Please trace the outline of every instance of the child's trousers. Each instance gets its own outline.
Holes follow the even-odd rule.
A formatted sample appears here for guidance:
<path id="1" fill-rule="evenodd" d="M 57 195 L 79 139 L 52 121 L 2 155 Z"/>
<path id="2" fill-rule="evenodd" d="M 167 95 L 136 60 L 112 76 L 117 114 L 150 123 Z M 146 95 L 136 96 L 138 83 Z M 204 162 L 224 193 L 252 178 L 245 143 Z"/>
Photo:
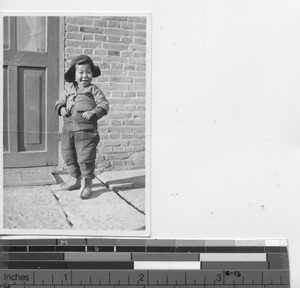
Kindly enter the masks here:
<path id="1" fill-rule="evenodd" d="M 96 149 L 100 139 L 98 132 L 93 130 L 89 130 L 71 131 L 64 128 L 63 129 L 61 136 L 62 151 L 63 157 L 65 162 L 68 167 L 70 175 L 76 178 L 80 176 L 84 178 L 93 178 L 94 176 L 95 165 L 96 155 Z"/>

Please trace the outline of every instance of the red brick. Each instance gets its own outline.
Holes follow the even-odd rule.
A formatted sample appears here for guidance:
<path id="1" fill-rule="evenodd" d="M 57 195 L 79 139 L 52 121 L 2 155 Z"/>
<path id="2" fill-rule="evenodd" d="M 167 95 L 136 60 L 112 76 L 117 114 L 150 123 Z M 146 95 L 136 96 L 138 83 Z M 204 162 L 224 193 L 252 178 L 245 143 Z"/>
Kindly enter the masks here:
<path id="1" fill-rule="evenodd" d="M 135 134 L 134 137 L 136 139 L 145 139 L 145 134 L 143 133 L 139 133 L 141 134 Z"/>
<path id="2" fill-rule="evenodd" d="M 146 23 L 147 19 L 146 16 L 136 17 L 138 16 L 130 16 L 128 20 L 129 21 L 133 22 Z"/>
<path id="3" fill-rule="evenodd" d="M 128 58 L 124 58 L 120 57 L 116 58 L 118 57 L 108 56 L 110 57 L 105 57 L 104 56 L 103 61 L 112 62 L 117 62 L 121 63 L 124 62 L 128 62 L 129 60 Z"/>
<path id="4" fill-rule="evenodd" d="M 146 79 L 144 77 L 140 78 L 142 77 L 136 77 L 135 79 L 135 83 L 146 83 Z"/>
<path id="5" fill-rule="evenodd" d="M 87 41 L 83 41 L 85 42 L 82 42 L 81 46 L 85 48 L 101 48 L 101 43 L 97 42 Z"/>
<path id="6" fill-rule="evenodd" d="M 130 139 L 130 144 L 133 146 L 138 146 L 146 144 L 144 143 L 146 142 L 142 139 L 132 139 L 131 141 Z"/>
<path id="7" fill-rule="evenodd" d="M 129 64 L 125 65 L 124 69 L 125 71 L 130 70 L 136 70 L 136 65 L 132 64 Z"/>
<path id="8" fill-rule="evenodd" d="M 82 32 L 89 33 L 103 34 L 103 29 L 99 27 L 93 26 L 92 27 L 88 26 L 81 26 L 79 30 Z"/>
<path id="9" fill-rule="evenodd" d="M 146 87 L 145 84 L 140 83 L 138 84 L 128 84 L 129 87 L 127 88 L 130 90 L 145 90 Z"/>
<path id="10" fill-rule="evenodd" d="M 66 31 L 71 32 L 78 32 L 79 30 L 79 26 L 77 25 L 73 25 L 67 24 L 66 27 Z"/>
<path id="11" fill-rule="evenodd" d="M 110 146 L 127 146 L 131 143 L 130 142 L 129 140 L 105 140 L 104 139 L 103 144 L 105 147 Z"/>
<path id="12" fill-rule="evenodd" d="M 133 139 L 134 136 L 131 134 L 122 134 L 121 137 L 123 139 Z M 127 151 L 125 152 L 129 152 L 131 151 Z"/>
<path id="13" fill-rule="evenodd" d="M 111 119 L 127 119 L 131 117 L 131 112 L 111 112 L 109 115 Z"/>
<path id="14" fill-rule="evenodd" d="M 134 40 L 134 44 L 141 45 L 146 45 L 146 39 L 144 38 L 135 38 Z"/>
<path id="15" fill-rule="evenodd" d="M 117 169 L 118 171 L 118 169 L 121 170 L 123 169 L 125 165 L 125 161 L 118 160 L 114 160 L 113 159 L 112 164 L 115 170 Z"/>
<path id="16" fill-rule="evenodd" d="M 136 97 L 136 91 L 125 91 L 125 97 Z"/>
<path id="17" fill-rule="evenodd" d="M 126 29 L 130 29 L 130 30 L 134 29 L 134 23 L 128 22 L 122 22 L 121 24 L 121 28 Z"/>
<path id="18" fill-rule="evenodd" d="M 110 123 L 110 125 L 115 126 L 121 126 L 122 123 L 121 120 L 111 120 Z"/>
<path id="19" fill-rule="evenodd" d="M 133 152 L 140 152 L 145 151 L 145 146 L 143 145 L 139 145 L 137 146 L 133 146 L 132 149 Z"/>
<path id="20" fill-rule="evenodd" d="M 103 84 L 103 89 L 114 90 L 125 90 L 126 88 L 126 84 L 120 83 L 112 83 L 108 84 Z"/>
<path id="21" fill-rule="evenodd" d="M 125 29 L 111 28 L 103 28 L 105 29 L 104 32 L 105 34 L 112 35 L 128 36 L 130 35 L 130 31 Z"/>
<path id="22" fill-rule="evenodd" d="M 98 125 L 101 126 L 107 126 L 109 121 L 108 121 L 107 117 L 105 117 L 103 118 L 98 121 Z M 104 130 L 105 131 L 99 130 L 99 132 L 107 133 L 105 132 L 107 132 L 107 128 L 103 128 Z"/>
<path id="23" fill-rule="evenodd" d="M 124 106 L 122 105 L 111 105 L 110 108 L 111 111 L 124 111 Z"/>
<path id="24" fill-rule="evenodd" d="M 69 24 L 86 25 L 91 25 L 93 24 L 93 20 L 89 19 L 89 17 L 80 17 L 76 16 L 78 17 L 66 17 L 66 23 Z"/>
<path id="25" fill-rule="evenodd" d="M 132 55 L 135 57 L 140 58 L 145 58 L 146 57 L 146 53 L 142 52 L 136 52 Z"/>
<path id="26" fill-rule="evenodd" d="M 93 40 L 94 39 L 94 35 L 92 34 L 83 34 L 83 40 Z"/>
<path id="27" fill-rule="evenodd" d="M 120 28 L 121 26 L 120 21 L 114 20 L 108 20 L 108 22 L 107 26 L 110 27 Z"/>
<path id="28" fill-rule="evenodd" d="M 101 49 L 94 49 L 93 52 L 94 50 L 94 55 L 102 55 L 106 56 L 107 54 L 107 50 Z"/>
<path id="29" fill-rule="evenodd" d="M 111 161 L 100 161 L 100 163 L 98 163 L 98 165 L 101 169 L 102 168 L 108 169 L 112 166 Z"/>
<path id="30" fill-rule="evenodd" d="M 136 111 L 137 109 L 138 108 L 134 105 L 125 105 L 124 107 L 124 111 Z"/>
<path id="31" fill-rule="evenodd" d="M 146 111 L 146 106 L 144 105 L 138 105 L 137 108 L 137 110 L 142 111 Z"/>
<path id="32" fill-rule="evenodd" d="M 121 36 L 112 35 L 108 35 L 107 40 L 108 42 L 119 43 L 120 43 Z"/>
<path id="33" fill-rule="evenodd" d="M 140 127 L 134 127 L 133 126 L 132 131 L 134 134 L 139 133 L 145 132 L 145 127 L 138 126 Z"/>
<path id="34" fill-rule="evenodd" d="M 110 139 L 120 139 L 121 135 L 118 133 L 111 133 L 110 135 Z"/>
<path id="35" fill-rule="evenodd" d="M 134 30 L 132 31 L 131 32 L 131 36 L 136 37 L 146 37 L 146 31 L 138 30 Z"/>
<path id="36" fill-rule="evenodd" d="M 136 77 L 134 76 L 141 77 L 145 77 L 146 75 L 147 74 L 143 71 L 137 71 L 139 72 L 133 71 L 129 71 L 128 74 L 129 76 Z"/>
<path id="37" fill-rule="evenodd" d="M 107 134 L 105 134 L 99 133 L 100 139 L 103 140 L 109 139 L 109 135 Z"/>
<path id="38" fill-rule="evenodd" d="M 89 49 L 84 49 L 84 54 L 93 54 L 93 51 L 95 50 L 91 49 L 87 48 Z"/>
<path id="39" fill-rule="evenodd" d="M 133 57 L 133 52 L 129 51 L 121 51 L 121 56 L 124 57 Z"/>
<path id="40" fill-rule="evenodd" d="M 112 76 L 111 78 L 110 76 L 110 81 L 113 82 L 122 82 L 122 77 L 118 76 Z"/>
<path id="41" fill-rule="evenodd" d="M 108 56 L 115 56 L 119 57 L 120 55 L 120 51 L 110 50 L 108 52 Z"/>
<path id="42" fill-rule="evenodd" d="M 100 149 L 100 153 L 111 153 L 112 152 L 114 147 L 102 147 L 104 148 Z"/>
<path id="43" fill-rule="evenodd" d="M 112 152 L 117 153 L 121 153 L 125 152 L 125 147 L 112 147 Z"/>
<path id="44" fill-rule="evenodd" d="M 116 104 L 120 104 L 124 105 L 125 104 L 129 104 L 131 103 L 131 99 L 127 98 L 113 98 L 109 99 L 109 101 L 111 105 Z"/>
<path id="45" fill-rule="evenodd" d="M 147 52 L 146 51 L 146 46 L 144 45 L 139 45 L 131 44 L 129 48 L 133 51 Z"/>
<path id="46" fill-rule="evenodd" d="M 139 23 L 136 23 L 135 25 L 135 29 L 138 30 L 146 30 L 146 24 L 142 23 L 143 24 Z"/>
<path id="47" fill-rule="evenodd" d="M 146 65 L 144 64 L 137 64 L 137 70 L 140 71 L 146 71 Z"/>
<path id="48" fill-rule="evenodd" d="M 145 118 L 145 112 L 141 111 L 134 111 L 132 114 L 133 117 Z"/>
<path id="49" fill-rule="evenodd" d="M 113 154 L 108 154 L 107 156 L 107 160 L 123 160 L 128 158 L 130 156 L 126 153 L 117 153 Z"/>
<path id="50" fill-rule="evenodd" d="M 107 35 L 101 35 L 95 34 L 95 40 L 98 41 L 107 41 Z"/>
<path id="51" fill-rule="evenodd" d="M 83 53 L 83 49 L 79 48 L 68 47 L 65 49 L 65 53 L 68 54 L 81 54 Z"/>
<path id="52" fill-rule="evenodd" d="M 134 120 L 132 119 L 125 119 L 127 120 L 123 120 L 122 123 L 124 125 L 133 126 L 134 124 Z"/>
<path id="53" fill-rule="evenodd" d="M 103 27 L 107 27 L 107 21 L 105 20 L 95 20 L 94 22 L 94 26 Z"/>
<path id="54" fill-rule="evenodd" d="M 146 92 L 144 91 L 139 91 L 138 93 L 138 97 L 145 97 L 146 96 Z"/>
<path id="55" fill-rule="evenodd" d="M 120 76 L 125 75 L 125 72 L 121 70 L 116 70 L 112 69 L 110 70 L 105 69 L 101 70 L 103 75 L 119 75 L 117 76 L 122 75 Z"/>
<path id="56" fill-rule="evenodd" d="M 128 37 L 124 36 L 122 38 L 121 36 L 120 42 L 123 43 L 131 44 L 133 42 L 133 38 L 132 37 Z"/>
<path id="57" fill-rule="evenodd" d="M 78 47 L 80 46 L 82 42 L 77 40 L 66 40 L 65 42 L 65 46 L 68 47 Z"/>
<path id="58" fill-rule="evenodd" d="M 100 76 L 98 79 L 98 81 L 102 83 L 106 83 L 109 82 L 109 77 L 105 76 Z"/>
<path id="59" fill-rule="evenodd" d="M 128 19 L 128 17 L 126 16 L 103 16 L 102 19 L 105 20 L 112 20 L 123 21 L 127 21 Z"/>
<path id="60" fill-rule="evenodd" d="M 132 83 L 133 81 L 133 77 L 123 77 L 123 82 L 126 83 Z"/>
<path id="61" fill-rule="evenodd" d="M 122 70 L 124 66 L 124 64 L 122 63 L 111 63 L 111 69 L 118 69 Z"/>
<path id="62" fill-rule="evenodd" d="M 124 44 L 108 43 L 103 43 L 103 48 L 106 49 L 116 50 L 119 51 L 128 49 L 128 45 Z"/>
<path id="63" fill-rule="evenodd" d="M 66 34 L 66 39 L 69 39 L 82 40 L 82 35 L 83 35 L 82 33 L 68 32 Z"/>
<path id="64" fill-rule="evenodd" d="M 143 119 L 137 119 L 133 122 L 135 122 L 135 125 L 139 125 L 140 126 L 145 125 L 145 120 Z"/>
<path id="65" fill-rule="evenodd" d="M 129 61 L 129 63 L 136 64 L 146 64 L 146 59 L 144 58 L 130 58 Z"/>
<path id="66" fill-rule="evenodd" d="M 110 91 L 112 92 L 111 97 L 124 97 L 124 94 L 125 92 L 121 90 L 113 90 L 115 91 Z"/>
<path id="67" fill-rule="evenodd" d="M 110 69 L 110 63 L 104 62 L 103 61 L 100 65 L 100 68 L 103 69 Z M 95 50 L 95 52 L 98 51 L 100 50 Z"/>
<path id="68" fill-rule="evenodd" d="M 113 127 L 109 127 L 109 131 L 113 133 L 126 132 L 130 132 L 131 128 L 130 126 L 111 126 Z"/>

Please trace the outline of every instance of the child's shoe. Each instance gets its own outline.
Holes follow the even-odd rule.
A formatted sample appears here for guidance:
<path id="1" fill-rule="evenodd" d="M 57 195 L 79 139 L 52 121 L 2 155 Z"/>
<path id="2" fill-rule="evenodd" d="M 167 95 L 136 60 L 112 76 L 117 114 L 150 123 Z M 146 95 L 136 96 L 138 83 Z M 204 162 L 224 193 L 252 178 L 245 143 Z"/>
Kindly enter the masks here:
<path id="1" fill-rule="evenodd" d="M 62 183 L 61 186 L 62 189 L 65 190 L 71 191 L 72 190 L 79 189 L 81 187 L 80 178 L 76 178 L 70 175 L 70 177 L 69 181 Z"/>
<path id="2" fill-rule="evenodd" d="M 92 178 L 82 178 L 81 188 L 79 192 L 79 198 L 84 199 L 90 198 L 89 197 L 92 191 Z"/>

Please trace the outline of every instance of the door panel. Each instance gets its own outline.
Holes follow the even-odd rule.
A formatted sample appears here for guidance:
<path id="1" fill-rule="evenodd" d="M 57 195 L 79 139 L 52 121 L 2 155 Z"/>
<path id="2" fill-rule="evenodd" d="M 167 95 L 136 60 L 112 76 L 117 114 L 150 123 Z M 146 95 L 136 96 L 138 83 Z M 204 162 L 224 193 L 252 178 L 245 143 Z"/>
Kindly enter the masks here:
<path id="1" fill-rule="evenodd" d="M 45 150 L 46 147 L 45 142 L 45 133 L 46 129 L 45 124 L 45 89 L 46 85 L 45 81 L 45 69 L 39 68 L 28 68 L 20 67 L 18 73 L 19 94 L 18 101 L 18 109 L 19 119 L 18 123 L 19 139 L 18 138 L 19 147 L 18 151 L 36 151 Z"/>
<path id="2" fill-rule="evenodd" d="M 24 167 L 58 165 L 58 118 L 54 110 L 54 105 L 59 93 L 59 74 L 57 70 L 59 66 L 59 17 L 38 17 L 4 17 L 4 23 L 7 27 L 8 32 L 4 34 L 4 58 L 4 115 L 4 167 Z"/>
<path id="3" fill-rule="evenodd" d="M 3 151 L 7 153 L 9 145 L 8 140 L 8 99 L 7 95 L 8 83 L 8 70 L 7 66 L 4 66 L 3 69 L 3 87 L 4 91 L 3 96 L 3 119 L 4 127 L 3 132 L 4 130 L 3 137 Z"/>

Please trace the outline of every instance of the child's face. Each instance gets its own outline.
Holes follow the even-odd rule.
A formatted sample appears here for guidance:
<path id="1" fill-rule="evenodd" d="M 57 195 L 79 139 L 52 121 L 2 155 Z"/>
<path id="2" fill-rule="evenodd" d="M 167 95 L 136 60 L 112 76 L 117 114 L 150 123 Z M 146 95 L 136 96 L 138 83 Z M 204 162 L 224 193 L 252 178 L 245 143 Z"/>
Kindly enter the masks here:
<path id="1" fill-rule="evenodd" d="M 78 84 L 80 84 L 85 87 L 90 85 L 91 82 L 93 78 L 93 75 L 91 69 L 90 64 L 76 64 L 75 69 L 75 79 Z"/>

